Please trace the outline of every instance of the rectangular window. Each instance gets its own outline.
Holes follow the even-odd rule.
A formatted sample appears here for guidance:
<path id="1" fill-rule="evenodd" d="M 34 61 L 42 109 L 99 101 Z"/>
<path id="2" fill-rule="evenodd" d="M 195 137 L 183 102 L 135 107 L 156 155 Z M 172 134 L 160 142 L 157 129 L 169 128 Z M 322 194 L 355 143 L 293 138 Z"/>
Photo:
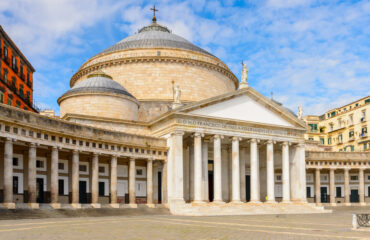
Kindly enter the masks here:
<path id="1" fill-rule="evenodd" d="M 36 168 L 44 168 L 44 161 L 40 160 L 36 160 Z"/>
<path id="2" fill-rule="evenodd" d="M 8 55 L 8 50 L 6 46 L 4 46 L 4 57 L 7 61 Z"/>
<path id="3" fill-rule="evenodd" d="M 352 145 L 350 147 L 352 153 L 354 150 L 354 146 Z"/>
<path id="4" fill-rule="evenodd" d="M 104 182 L 99 182 L 99 196 L 104 196 L 105 194 L 105 186 Z"/>
<path id="5" fill-rule="evenodd" d="M 23 64 L 20 64 L 20 71 L 21 77 L 23 80 Z"/>
<path id="6" fill-rule="evenodd" d="M 367 148 L 367 143 L 364 143 L 363 145 L 363 149 L 366 150 Z"/>
<path id="7" fill-rule="evenodd" d="M 329 137 L 328 140 L 328 144 L 330 145 L 332 141 L 331 142 L 331 137 Z"/>
<path id="8" fill-rule="evenodd" d="M 64 179 L 59 179 L 58 182 L 58 189 L 59 195 L 64 195 Z"/>
<path id="9" fill-rule="evenodd" d="M 64 163 L 60 163 L 62 162 L 58 163 L 58 169 L 60 170 L 64 170 Z"/>
<path id="10" fill-rule="evenodd" d="M 342 134 L 339 134 L 338 137 L 338 142 L 341 143 L 343 142 L 343 138 Z"/>
<path id="11" fill-rule="evenodd" d="M 323 146 L 325 143 L 325 139 L 324 138 L 320 138 L 320 141 Z"/>
<path id="12" fill-rule="evenodd" d="M 4 103 L 4 93 L 2 92 L 0 92 L 0 103 Z"/>
<path id="13" fill-rule="evenodd" d="M 306 187 L 306 195 L 307 197 L 311 197 L 311 188 L 310 187 Z"/>
<path id="14" fill-rule="evenodd" d="M 342 196 L 341 189 L 341 187 L 336 187 L 336 197 L 338 197 L 338 198 Z"/>
<path id="15" fill-rule="evenodd" d="M 18 194 L 19 192 L 18 186 L 19 184 L 19 180 L 18 176 L 13 176 L 13 194 Z"/>
<path id="16" fill-rule="evenodd" d="M 356 175 L 352 175 L 351 177 L 350 175 L 350 180 L 353 181 L 358 181 L 358 176 Z"/>
<path id="17" fill-rule="evenodd" d="M 19 161 L 17 157 L 13 157 L 13 166 L 19 166 Z"/>
<path id="18" fill-rule="evenodd" d="M 99 166 L 99 173 L 105 173 L 105 167 L 103 166 Z"/>
<path id="19" fill-rule="evenodd" d="M 365 104 L 368 103 L 370 103 L 370 98 L 365 100 Z"/>
<path id="20" fill-rule="evenodd" d="M 85 165 L 79 165 L 79 171 L 82 172 L 87 172 L 87 166 Z"/>

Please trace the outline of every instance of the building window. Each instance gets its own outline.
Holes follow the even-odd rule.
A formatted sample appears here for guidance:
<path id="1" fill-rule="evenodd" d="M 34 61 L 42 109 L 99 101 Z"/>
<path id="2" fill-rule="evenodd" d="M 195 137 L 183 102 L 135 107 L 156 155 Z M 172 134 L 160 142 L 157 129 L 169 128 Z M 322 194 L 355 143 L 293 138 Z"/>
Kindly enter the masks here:
<path id="1" fill-rule="evenodd" d="M 364 143 L 363 145 L 363 149 L 366 150 L 367 148 L 367 143 Z"/>
<path id="2" fill-rule="evenodd" d="M 19 166 L 19 159 L 17 157 L 13 157 L 13 166 Z"/>
<path id="3" fill-rule="evenodd" d="M 331 142 L 331 137 L 329 137 L 328 140 L 328 144 L 330 145 L 332 141 Z"/>
<path id="4" fill-rule="evenodd" d="M 99 173 L 105 173 L 105 167 L 103 166 L 99 166 Z"/>
<path id="5" fill-rule="evenodd" d="M 13 176 L 13 194 L 18 194 L 19 192 L 19 187 L 18 189 L 19 184 L 19 180 L 18 176 Z"/>
<path id="6" fill-rule="evenodd" d="M 64 179 L 59 179 L 58 182 L 58 189 L 59 195 L 64 195 Z"/>
<path id="7" fill-rule="evenodd" d="M 343 138 L 342 134 L 339 134 L 338 137 L 338 142 L 341 143 L 343 142 Z"/>
<path id="8" fill-rule="evenodd" d="M 358 176 L 356 175 L 352 175 L 351 177 L 350 175 L 350 180 L 353 181 L 358 181 Z"/>
<path id="9" fill-rule="evenodd" d="M 354 146 L 352 145 L 350 146 L 351 152 L 354 152 Z"/>
<path id="10" fill-rule="evenodd" d="M 79 165 L 79 171 L 82 172 L 87 172 L 87 165 Z"/>
<path id="11" fill-rule="evenodd" d="M 370 98 L 365 100 L 365 104 L 370 103 Z"/>
<path id="12" fill-rule="evenodd" d="M 40 160 L 37 160 L 36 163 L 36 168 L 44 168 L 44 161 Z"/>
<path id="13" fill-rule="evenodd" d="M 318 124 L 308 124 L 310 128 L 311 132 L 317 132 L 317 128 L 318 130 L 317 125 Z"/>
<path id="14" fill-rule="evenodd" d="M 4 46 L 4 57 L 7 61 L 8 55 L 8 50 L 6 46 Z"/>
<path id="15" fill-rule="evenodd" d="M 306 187 L 306 195 L 307 197 L 311 197 L 311 188 L 310 187 Z"/>
<path id="16" fill-rule="evenodd" d="M 325 139 L 324 138 L 320 138 L 320 142 L 323 146 L 325 143 Z"/>
<path id="17" fill-rule="evenodd" d="M 338 198 L 342 196 L 341 189 L 342 191 L 341 187 L 336 187 L 336 197 L 338 197 Z"/>
<path id="18" fill-rule="evenodd" d="M 99 182 L 99 196 L 104 196 L 105 194 L 105 183 L 103 182 Z"/>
<path id="19" fill-rule="evenodd" d="M 354 130 L 350 130 L 349 134 L 349 138 L 353 138 L 354 136 Z"/>
<path id="20" fill-rule="evenodd" d="M 64 163 L 58 163 L 58 169 L 60 170 L 64 170 Z"/>
<path id="21" fill-rule="evenodd" d="M 0 103 L 4 103 L 4 93 L 0 91 Z"/>

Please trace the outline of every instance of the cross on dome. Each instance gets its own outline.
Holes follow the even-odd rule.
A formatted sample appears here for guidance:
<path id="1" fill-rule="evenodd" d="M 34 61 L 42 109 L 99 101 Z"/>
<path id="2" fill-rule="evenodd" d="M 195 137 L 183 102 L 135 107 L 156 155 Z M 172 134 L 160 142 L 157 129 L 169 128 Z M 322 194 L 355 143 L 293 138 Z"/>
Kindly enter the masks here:
<path id="1" fill-rule="evenodd" d="M 153 18 L 152 19 L 153 23 L 156 23 L 156 19 L 155 12 L 158 12 L 160 10 L 156 9 L 155 5 L 154 4 L 153 8 L 149 9 L 153 11 Z"/>

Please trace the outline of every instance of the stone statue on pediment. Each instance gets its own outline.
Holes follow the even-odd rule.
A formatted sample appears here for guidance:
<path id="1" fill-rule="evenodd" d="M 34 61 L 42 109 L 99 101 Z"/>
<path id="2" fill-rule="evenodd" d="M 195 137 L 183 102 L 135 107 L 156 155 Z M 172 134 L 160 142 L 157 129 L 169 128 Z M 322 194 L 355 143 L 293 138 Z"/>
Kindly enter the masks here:
<path id="1" fill-rule="evenodd" d="M 299 106 L 298 109 L 298 118 L 302 120 L 303 118 L 303 110 L 302 106 Z"/>
<path id="2" fill-rule="evenodd" d="M 247 79 L 248 71 L 250 70 L 248 70 L 246 65 L 243 61 L 242 63 L 242 68 L 241 79 L 240 88 L 244 88 L 248 87 Z"/>

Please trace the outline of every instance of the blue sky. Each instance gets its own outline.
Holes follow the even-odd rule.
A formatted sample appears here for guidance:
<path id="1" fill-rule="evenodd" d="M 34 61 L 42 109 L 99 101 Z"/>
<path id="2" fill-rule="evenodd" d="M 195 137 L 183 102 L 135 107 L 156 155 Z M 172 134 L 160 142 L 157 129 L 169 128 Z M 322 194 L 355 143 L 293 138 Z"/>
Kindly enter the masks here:
<path id="1" fill-rule="evenodd" d="M 30 61 L 36 69 L 34 89 L 35 100 L 43 108 L 51 108 L 59 112 L 57 98 L 69 89 L 69 79 L 79 68 L 81 64 L 97 53 L 121 40 L 151 22 L 151 14 L 150 9 L 154 3 L 159 10 L 157 17 L 159 23 L 167 26 L 176 34 L 211 52 L 225 62 L 238 78 L 240 78 L 241 60 L 245 61 L 249 69 L 248 79 L 251 86 L 269 98 L 272 91 L 274 98 L 296 112 L 298 106 L 303 105 L 304 114 L 321 114 L 332 108 L 340 106 L 370 94 L 370 1 L 352 1 L 278 0 L 242 1 L 162 0 L 155 1 L 125 0 L 116 1 L 108 0 L 2 0 L 0 4 L 0 23 Z"/>

